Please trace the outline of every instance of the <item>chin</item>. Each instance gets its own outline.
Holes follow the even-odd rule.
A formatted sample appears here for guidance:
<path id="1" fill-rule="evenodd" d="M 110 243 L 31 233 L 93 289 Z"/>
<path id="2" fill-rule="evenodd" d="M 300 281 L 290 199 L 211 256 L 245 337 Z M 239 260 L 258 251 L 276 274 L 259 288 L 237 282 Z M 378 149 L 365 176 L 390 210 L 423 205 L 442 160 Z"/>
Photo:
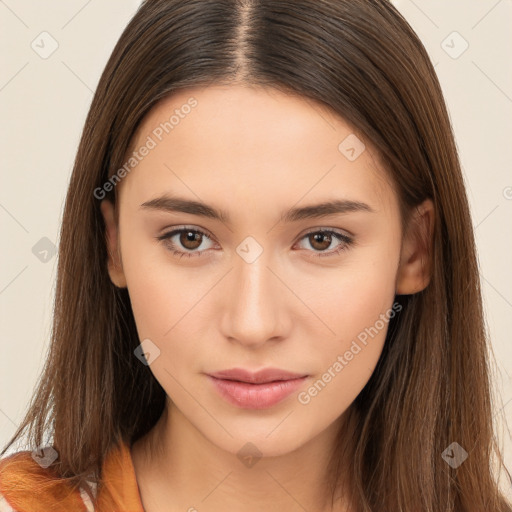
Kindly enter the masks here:
<path id="1" fill-rule="evenodd" d="M 275 457 L 288 454 L 300 448 L 311 440 L 307 435 L 304 426 L 298 426 L 292 429 L 290 424 L 287 429 L 281 428 L 282 416 L 277 421 L 273 420 L 257 428 L 231 428 L 226 424 L 227 430 L 231 433 L 233 437 L 226 435 L 219 438 L 217 431 L 213 437 L 207 436 L 211 442 L 219 448 L 240 458 L 242 462 L 246 458 L 250 459 L 252 457 L 256 459 L 263 457 Z M 272 422 L 272 426 L 268 425 Z"/>

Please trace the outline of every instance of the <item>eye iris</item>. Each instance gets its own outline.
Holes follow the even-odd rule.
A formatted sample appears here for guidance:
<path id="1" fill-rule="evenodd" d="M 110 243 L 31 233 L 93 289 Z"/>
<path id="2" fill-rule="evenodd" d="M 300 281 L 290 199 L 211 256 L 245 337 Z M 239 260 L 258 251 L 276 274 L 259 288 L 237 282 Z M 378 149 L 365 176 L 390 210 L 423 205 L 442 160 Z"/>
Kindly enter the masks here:
<path id="1" fill-rule="evenodd" d="M 314 243 L 310 243 L 314 248 L 320 250 L 324 250 L 328 248 L 330 246 L 332 239 L 331 235 L 324 233 L 316 233 L 312 235 L 310 235 L 310 241 L 314 239 Z M 323 246 L 319 247 L 315 246 L 315 243 L 320 242 L 321 246 L 323 240 L 325 246 Z M 325 245 L 325 241 L 327 241 L 327 244 Z"/>
<path id="2" fill-rule="evenodd" d="M 201 233 L 196 233 L 192 231 L 183 231 L 180 235 L 180 243 L 186 248 L 192 250 L 196 249 L 200 246 L 201 242 Z"/>

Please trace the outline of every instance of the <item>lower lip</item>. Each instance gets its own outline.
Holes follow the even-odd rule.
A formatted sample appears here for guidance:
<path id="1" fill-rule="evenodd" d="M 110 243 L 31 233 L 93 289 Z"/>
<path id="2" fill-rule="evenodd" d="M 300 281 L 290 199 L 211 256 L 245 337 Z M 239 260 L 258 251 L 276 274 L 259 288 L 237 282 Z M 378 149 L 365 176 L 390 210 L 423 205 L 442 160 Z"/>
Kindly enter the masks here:
<path id="1" fill-rule="evenodd" d="M 241 408 L 254 409 L 263 409 L 268 408 L 278 403 L 300 388 L 305 381 L 307 377 L 303 377 L 294 379 L 256 384 L 217 378 L 207 375 L 213 384 L 218 392 L 230 403 Z"/>

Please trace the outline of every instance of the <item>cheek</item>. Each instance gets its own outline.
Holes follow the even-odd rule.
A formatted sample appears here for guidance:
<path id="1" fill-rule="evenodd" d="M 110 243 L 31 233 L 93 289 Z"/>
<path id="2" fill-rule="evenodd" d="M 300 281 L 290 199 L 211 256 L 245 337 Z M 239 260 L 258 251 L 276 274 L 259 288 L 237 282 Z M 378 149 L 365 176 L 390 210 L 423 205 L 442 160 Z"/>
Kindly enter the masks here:
<path id="1" fill-rule="evenodd" d="M 205 326 L 199 316 L 206 303 L 205 295 L 209 287 L 203 286 L 195 288 L 185 279 L 178 277 L 172 279 L 145 274 L 139 278 L 134 278 L 128 283 L 131 304 L 140 340 L 149 339 L 160 349 L 160 356 L 152 364 L 153 371 L 157 372 L 162 365 L 173 374 L 181 374 L 186 367 L 187 372 L 194 372 L 198 363 L 198 355 L 201 351 L 200 340 L 204 338 Z"/>
<path id="2" fill-rule="evenodd" d="M 335 307 L 331 307 L 330 327 L 337 335 L 321 337 L 322 342 L 316 344 L 315 351 L 310 347 L 309 354 L 316 354 L 315 375 L 309 384 L 297 397 L 298 403 L 323 424 L 332 422 L 349 407 L 367 383 L 373 373 L 383 349 L 390 320 L 397 314 L 397 304 L 393 303 L 393 297 L 384 289 L 361 290 L 359 285 L 358 291 L 361 295 L 353 294 L 353 302 L 341 298 Z"/>
<path id="3" fill-rule="evenodd" d="M 180 382 L 185 374 L 189 375 L 198 373 L 204 366 L 198 355 L 204 352 L 205 348 L 201 343 L 205 336 L 205 332 L 211 325 L 211 320 L 213 304 L 210 293 L 219 277 L 190 267 L 185 263 L 180 267 L 178 259 L 173 259 L 172 255 L 163 248 L 150 242 L 144 244 L 136 243 L 137 238 L 130 234 L 122 241 L 123 267 L 126 277 L 132 310 L 140 340 L 149 339 L 159 350 L 158 356 L 151 362 L 151 370 L 169 395 L 179 394 L 181 388 L 172 377 L 175 376 Z"/>
<path id="4" fill-rule="evenodd" d="M 345 343 L 356 336 L 366 328 L 373 326 L 381 314 L 390 308 L 393 302 L 395 295 L 396 270 L 399 252 L 398 248 L 386 248 L 387 254 L 376 245 L 372 247 L 367 247 L 350 256 L 335 269 L 319 269 L 314 281 L 316 286 L 310 281 L 297 289 L 298 294 L 307 298 L 307 302 L 323 321 L 329 331 L 325 330 L 326 334 L 326 340 L 332 340 L 332 348 L 340 348 L 340 343 Z M 302 283 L 297 276 L 293 282 Z"/>
<path id="5" fill-rule="evenodd" d="M 161 244 L 150 239 L 142 230 L 138 234 L 135 229 L 122 238 L 121 248 L 123 257 L 123 269 L 125 274 L 132 307 L 138 330 L 142 337 L 154 337 L 159 340 L 171 335 L 180 323 L 187 320 L 186 315 L 193 310 L 194 306 L 204 295 L 209 287 L 203 282 L 199 282 L 193 270 L 188 270 L 184 267 L 177 266 L 177 259 L 172 259 L 172 254 L 166 252 Z"/>
<path id="6" fill-rule="evenodd" d="M 324 279 L 318 282 L 319 286 L 314 292 L 310 287 L 308 304 L 318 313 L 324 325 L 317 321 L 317 335 L 309 335 L 309 340 L 317 340 L 306 350 L 310 354 L 314 354 L 316 374 L 314 382 L 298 397 L 298 402 L 326 419 L 333 419 L 349 406 L 367 383 L 373 372 L 383 349 L 390 319 L 398 313 L 399 307 L 394 301 L 395 296 L 396 262 L 398 259 L 398 248 L 384 257 L 378 257 L 383 253 L 375 250 L 360 253 L 357 261 L 332 273 L 329 279 Z M 317 336 L 321 329 L 323 336 Z M 305 288 L 301 293 L 306 294 Z"/>
<path id="7" fill-rule="evenodd" d="M 136 265 L 131 266 L 128 262 L 125 268 L 130 299 L 139 334 L 143 337 L 156 338 L 161 338 L 170 330 L 177 321 L 176 316 L 186 298 L 179 292 L 180 283 L 163 275 L 155 265 L 145 265 L 144 259 L 138 259 Z"/>
<path id="8" fill-rule="evenodd" d="M 150 361 L 150 369 L 156 379 L 174 402 L 187 410 L 191 396 L 183 388 L 186 382 L 186 389 L 191 389 L 190 375 L 197 374 L 200 369 L 198 355 L 201 351 L 200 345 L 201 331 L 204 338 L 204 330 L 197 318 L 197 305 L 204 294 L 194 290 L 194 286 L 185 280 L 181 272 L 165 272 L 165 266 L 155 264 L 146 266 L 143 258 L 139 258 L 129 273 L 128 288 L 135 321 L 140 341 L 151 339 L 151 344 L 142 346 L 149 346 L 154 355 Z"/>

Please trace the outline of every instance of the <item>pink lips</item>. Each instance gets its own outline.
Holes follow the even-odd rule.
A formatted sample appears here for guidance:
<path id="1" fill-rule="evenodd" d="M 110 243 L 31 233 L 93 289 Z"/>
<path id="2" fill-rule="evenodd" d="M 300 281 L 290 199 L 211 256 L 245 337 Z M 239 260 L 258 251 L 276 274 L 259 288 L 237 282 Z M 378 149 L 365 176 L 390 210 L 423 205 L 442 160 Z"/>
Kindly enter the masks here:
<path id="1" fill-rule="evenodd" d="M 228 402 L 241 408 L 256 409 L 262 409 L 270 407 L 281 401 L 299 388 L 306 379 L 307 375 L 294 373 L 279 369 L 269 368 L 254 372 L 238 368 L 207 374 L 215 388 Z"/>

